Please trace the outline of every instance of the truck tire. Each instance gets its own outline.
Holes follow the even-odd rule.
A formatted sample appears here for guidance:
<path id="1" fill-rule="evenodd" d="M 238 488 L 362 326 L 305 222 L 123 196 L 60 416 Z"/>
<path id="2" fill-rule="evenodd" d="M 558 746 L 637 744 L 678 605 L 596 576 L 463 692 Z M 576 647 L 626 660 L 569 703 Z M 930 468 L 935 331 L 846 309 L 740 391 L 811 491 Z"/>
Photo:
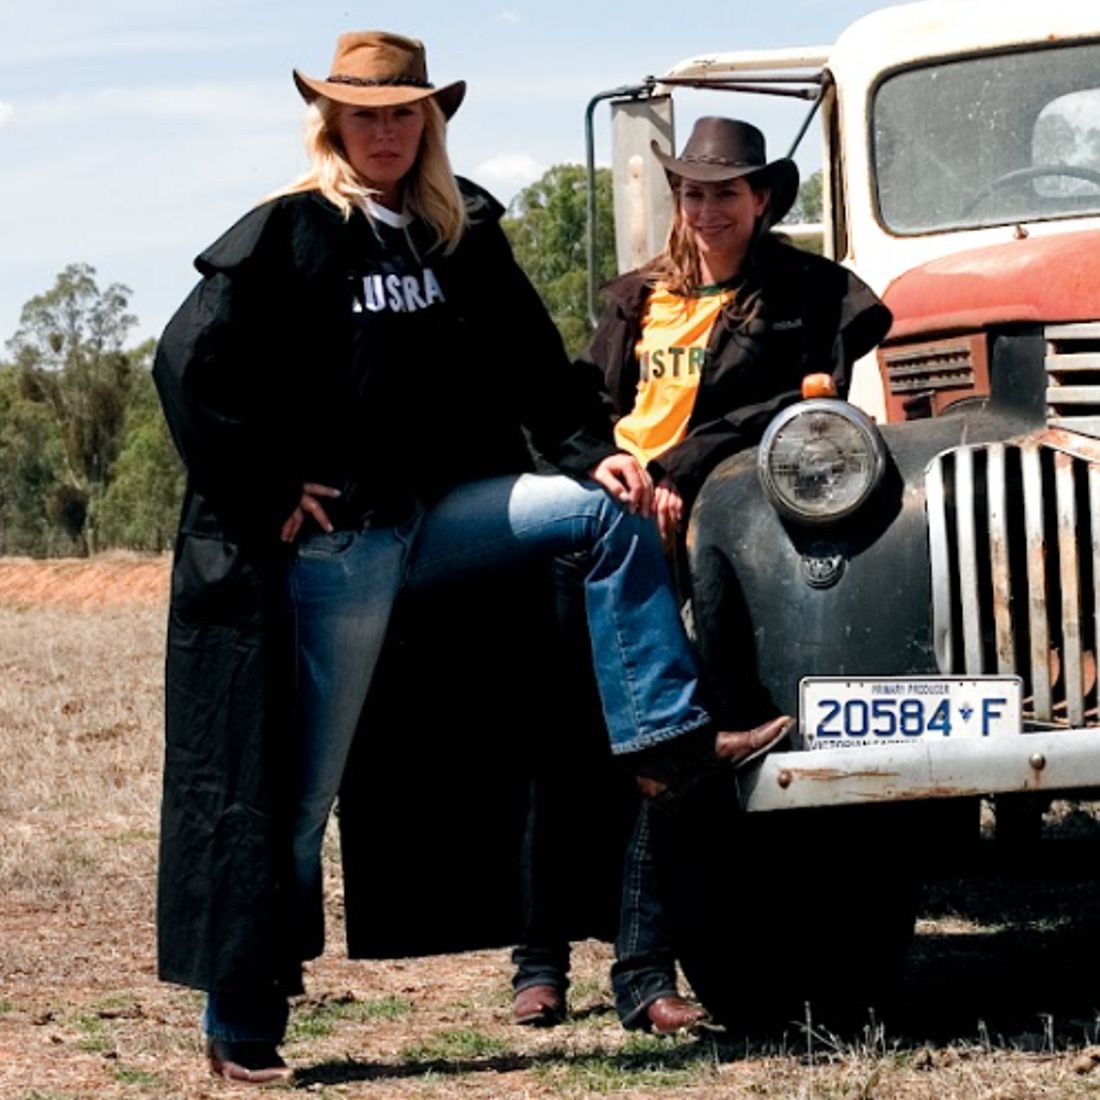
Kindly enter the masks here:
<path id="1" fill-rule="evenodd" d="M 718 1022 L 737 1030 L 781 1027 L 804 1017 L 808 1003 L 815 1018 L 836 1031 L 868 1022 L 868 1008 L 879 1008 L 895 994 L 913 935 L 919 894 L 919 873 L 909 845 L 908 807 L 876 806 L 747 816 L 725 807 L 672 822 L 667 827 L 666 881 L 676 944 L 683 971 L 696 996 Z"/>

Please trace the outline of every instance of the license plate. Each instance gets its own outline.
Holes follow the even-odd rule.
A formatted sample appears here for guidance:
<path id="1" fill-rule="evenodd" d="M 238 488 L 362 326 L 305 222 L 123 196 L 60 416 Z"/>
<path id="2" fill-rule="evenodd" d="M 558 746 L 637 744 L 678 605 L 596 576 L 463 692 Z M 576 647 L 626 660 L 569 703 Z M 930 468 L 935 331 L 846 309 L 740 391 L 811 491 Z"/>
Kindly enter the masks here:
<path id="1" fill-rule="evenodd" d="M 1019 677 L 991 676 L 967 678 L 941 677 L 907 678 L 878 678 L 806 677 L 800 683 L 800 723 L 805 745 L 810 748 L 912 744 L 922 742 L 993 737 L 1020 734 L 1022 685 Z"/>

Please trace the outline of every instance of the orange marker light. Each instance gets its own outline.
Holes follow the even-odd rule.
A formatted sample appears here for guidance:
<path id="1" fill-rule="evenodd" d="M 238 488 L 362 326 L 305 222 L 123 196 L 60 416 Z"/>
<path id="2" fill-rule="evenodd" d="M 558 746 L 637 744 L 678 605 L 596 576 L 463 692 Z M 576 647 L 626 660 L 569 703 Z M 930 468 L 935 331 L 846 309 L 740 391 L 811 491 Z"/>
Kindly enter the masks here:
<path id="1" fill-rule="evenodd" d="M 813 373 L 805 376 L 802 381 L 801 392 L 803 399 L 818 398 L 835 398 L 837 394 L 835 382 L 832 376 L 826 373 Z"/>

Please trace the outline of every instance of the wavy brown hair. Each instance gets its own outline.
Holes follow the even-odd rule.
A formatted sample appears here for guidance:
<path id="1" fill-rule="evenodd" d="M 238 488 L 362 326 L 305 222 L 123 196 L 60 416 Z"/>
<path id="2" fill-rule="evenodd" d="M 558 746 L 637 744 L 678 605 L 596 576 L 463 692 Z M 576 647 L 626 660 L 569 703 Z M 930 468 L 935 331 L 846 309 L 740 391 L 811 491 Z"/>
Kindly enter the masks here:
<path id="1" fill-rule="evenodd" d="M 687 298 L 697 295 L 703 285 L 702 266 L 694 234 L 685 221 L 679 196 L 681 177 L 670 177 L 675 199 L 673 219 L 664 250 L 646 266 L 647 281 L 652 285 L 662 284 L 675 294 Z M 759 242 L 767 233 L 767 209 L 764 214 L 757 218 L 752 240 L 742 268 L 743 281 L 738 284 L 733 299 L 727 309 L 743 324 L 751 320 L 759 309 L 759 280 L 757 276 Z M 749 186 L 758 194 L 760 190 L 749 179 Z"/>

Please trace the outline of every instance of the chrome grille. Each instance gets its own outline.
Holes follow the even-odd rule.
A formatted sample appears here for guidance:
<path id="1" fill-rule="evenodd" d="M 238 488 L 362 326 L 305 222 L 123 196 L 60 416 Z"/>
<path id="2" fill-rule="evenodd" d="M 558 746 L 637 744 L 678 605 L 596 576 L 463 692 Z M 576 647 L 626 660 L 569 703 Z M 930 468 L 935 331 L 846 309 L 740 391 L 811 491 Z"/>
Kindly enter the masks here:
<path id="1" fill-rule="evenodd" d="M 1053 427 L 1067 428 L 1100 438 L 1100 321 L 1073 324 L 1047 325 L 1044 332 L 1047 343 L 1045 362 L 1047 378 L 1046 398 L 1048 423 Z"/>
<path id="2" fill-rule="evenodd" d="M 1097 724 L 1096 652 L 1097 610 L 1100 606 L 1100 466 L 1040 442 L 960 447 L 936 457 L 925 472 L 933 600 L 933 639 L 938 666 L 944 674 L 1017 673 L 1024 679 L 1024 715 L 1036 724 L 1078 727 Z"/>

